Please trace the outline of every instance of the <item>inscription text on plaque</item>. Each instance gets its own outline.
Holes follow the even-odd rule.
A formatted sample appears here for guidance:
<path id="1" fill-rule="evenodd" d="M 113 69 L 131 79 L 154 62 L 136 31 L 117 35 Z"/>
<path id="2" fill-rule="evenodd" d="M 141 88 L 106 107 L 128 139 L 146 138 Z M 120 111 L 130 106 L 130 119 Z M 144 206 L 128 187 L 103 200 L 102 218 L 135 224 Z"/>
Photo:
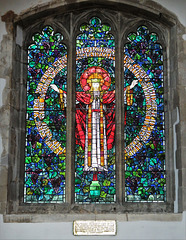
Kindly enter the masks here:
<path id="1" fill-rule="evenodd" d="M 79 221 L 74 221 L 74 235 L 116 235 L 116 221 L 114 220 L 97 220 L 93 221 L 93 220 L 82 221 L 78 220 Z"/>

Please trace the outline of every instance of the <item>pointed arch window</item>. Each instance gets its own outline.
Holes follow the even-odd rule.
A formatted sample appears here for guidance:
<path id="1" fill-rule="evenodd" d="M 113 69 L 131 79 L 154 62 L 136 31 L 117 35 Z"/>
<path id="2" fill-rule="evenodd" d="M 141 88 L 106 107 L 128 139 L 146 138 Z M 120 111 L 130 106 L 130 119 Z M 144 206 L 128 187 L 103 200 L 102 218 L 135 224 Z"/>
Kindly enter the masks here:
<path id="1" fill-rule="evenodd" d="M 116 181 L 115 170 L 115 93 L 115 58 L 114 54 L 115 48 L 115 42 L 114 37 L 110 32 L 110 25 L 102 24 L 100 19 L 96 17 L 90 19 L 89 24 L 82 25 L 80 29 L 82 33 L 77 36 L 76 41 L 76 126 L 76 164 L 75 168 L 76 178 L 75 177 L 76 202 L 83 202 L 87 203 L 91 202 L 108 203 L 116 202 L 116 192 L 115 185 Z"/>
<path id="2" fill-rule="evenodd" d="M 120 41 L 120 35 L 112 30 L 109 24 L 102 21 L 100 17 L 94 16 L 89 18 L 89 22 L 80 25 L 80 30 L 75 39 L 76 49 L 71 57 L 76 60 L 75 79 L 74 83 L 75 93 L 75 110 L 71 115 L 67 115 L 68 108 L 67 95 L 72 96 L 72 91 L 68 91 L 67 52 L 67 48 L 63 42 L 62 32 L 56 34 L 51 26 L 46 26 L 41 33 L 33 34 L 33 43 L 28 48 L 28 67 L 27 100 L 25 163 L 25 178 L 24 203 L 65 203 L 69 192 L 65 190 L 65 180 L 66 166 L 70 163 L 66 162 L 66 137 L 70 133 L 66 132 L 67 116 L 74 121 L 74 136 L 72 143 L 76 152 L 71 151 L 69 155 L 74 161 L 70 175 L 73 180 L 72 193 L 75 204 L 88 204 L 93 203 L 106 204 L 126 204 L 123 202 L 153 202 L 166 201 L 165 164 L 165 147 L 163 89 L 163 51 L 156 32 L 152 32 L 144 25 L 138 26 L 134 32 L 130 32 L 125 40 L 124 48 L 117 48 Z M 116 106 L 121 106 L 124 110 L 122 122 L 117 123 L 122 126 L 124 140 L 116 142 L 116 119 L 122 114 L 122 110 L 116 112 Z M 116 56 L 121 55 L 123 69 L 119 70 L 124 78 L 120 87 L 116 78 L 116 72 L 119 68 Z M 121 149 L 124 158 L 118 159 L 116 149 Z M 117 199 L 117 192 L 122 192 L 123 199 L 121 203 Z M 124 96 L 120 99 L 115 96 L 117 92 Z"/>
<path id="3" fill-rule="evenodd" d="M 63 106 L 60 106 L 60 99 L 54 88 L 57 86 L 62 90 L 67 91 L 67 47 L 62 43 L 63 37 L 60 33 L 54 33 L 52 26 L 46 26 L 41 33 L 36 33 L 33 37 L 34 43 L 28 47 L 28 70 L 27 93 L 26 133 L 25 162 L 25 177 L 24 202 L 38 202 L 42 203 L 57 202 L 65 202 L 65 172 L 66 132 L 66 115 L 64 106 L 67 102 L 63 102 Z"/>
<path id="4" fill-rule="evenodd" d="M 124 51 L 125 56 L 124 65 L 124 85 L 128 89 L 126 94 L 129 95 L 129 99 L 125 107 L 125 128 L 124 132 L 125 140 L 125 176 L 126 180 L 125 191 L 125 195 L 126 201 L 166 201 L 165 172 L 165 145 L 164 122 L 164 94 L 163 71 L 163 57 L 162 46 L 158 42 L 158 36 L 155 32 L 150 32 L 146 26 L 142 25 L 137 28 L 137 31 L 129 34 L 127 38 L 128 42 L 125 44 Z M 129 87 L 132 83 L 132 82 L 137 85 L 132 89 Z"/>

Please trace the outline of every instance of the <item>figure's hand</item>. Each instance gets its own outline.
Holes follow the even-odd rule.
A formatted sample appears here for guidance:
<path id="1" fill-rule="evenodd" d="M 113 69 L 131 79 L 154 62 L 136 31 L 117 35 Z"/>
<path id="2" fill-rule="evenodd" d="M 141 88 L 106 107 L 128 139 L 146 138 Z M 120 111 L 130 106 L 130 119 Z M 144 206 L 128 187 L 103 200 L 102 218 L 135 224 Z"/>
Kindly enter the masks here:
<path id="1" fill-rule="evenodd" d="M 57 87 L 55 84 L 51 84 L 50 87 L 59 94 L 59 101 L 61 108 L 61 110 L 64 110 L 64 107 L 66 107 L 67 100 L 67 96 L 65 92 Z"/>
<path id="2" fill-rule="evenodd" d="M 130 89 L 134 88 L 136 84 L 137 85 L 138 84 L 138 80 L 134 80 L 130 86 Z"/>
<path id="3" fill-rule="evenodd" d="M 58 87 L 54 84 L 51 84 L 50 87 L 55 91 L 59 93 L 60 92 Z"/>

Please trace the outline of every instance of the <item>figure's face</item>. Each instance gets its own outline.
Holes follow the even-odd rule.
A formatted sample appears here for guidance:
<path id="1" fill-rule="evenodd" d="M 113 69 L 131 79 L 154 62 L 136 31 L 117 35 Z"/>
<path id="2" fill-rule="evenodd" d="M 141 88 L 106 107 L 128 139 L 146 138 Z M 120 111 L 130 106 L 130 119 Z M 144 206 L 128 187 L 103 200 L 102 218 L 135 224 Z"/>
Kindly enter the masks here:
<path id="1" fill-rule="evenodd" d="M 92 86 L 93 91 L 100 91 L 100 83 L 98 82 L 94 82 L 93 81 Z"/>

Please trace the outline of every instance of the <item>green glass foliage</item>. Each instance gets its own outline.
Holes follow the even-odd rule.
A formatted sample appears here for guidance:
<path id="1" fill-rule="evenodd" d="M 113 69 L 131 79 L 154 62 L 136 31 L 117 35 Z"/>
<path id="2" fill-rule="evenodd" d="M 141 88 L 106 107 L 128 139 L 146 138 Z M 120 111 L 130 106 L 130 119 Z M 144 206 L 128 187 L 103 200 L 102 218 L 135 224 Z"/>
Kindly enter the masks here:
<path id="1" fill-rule="evenodd" d="M 129 42 L 125 44 L 124 53 L 131 58 L 135 62 L 132 64 L 138 64 L 146 73 L 155 91 L 157 108 L 157 115 L 155 118 L 155 123 L 153 131 L 151 133 L 150 137 L 145 143 L 141 141 L 142 145 L 141 149 L 131 156 L 125 156 L 125 179 L 126 177 L 125 191 L 126 201 L 137 201 L 141 202 L 148 201 L 166 201 L 166 187 L 165 164 L 165 147 L 164 124 L 164 96 L 163 73 L 163 51 L 162 47 L 158 42 L 158 35 L 155 33 L 150 33 L 147 27 L 142 25 L 138 28 L 136 33 L 129 33 L 128 38 Z M 125 145 L 128 146 L 139 133 L 143 125 L 146 114 L 146 101 L 145 94 L 139 81 L 137 85 L 133 89 L 133 104 L 130 106 L 125 105 Z M 124 79 L 124 83 L 125 87 L 129 86 L 132 82 L 132 81 L 137 79 L 129 69 L 125 68 Z M 142 79 L 142 81 L 146 81 L 146 79 Z"/>
<path id="2" fill-rule="evenodd" d="M 62 154 L 56 154 L 46 143 L 47 137 L 41 136 L 41 131 L 46 131 L 45 125 L 46 126 L 51 135 L 51 140 L 56 140 L 60 142 L 62 148 L 66 148 L 66 110 L 61 110 L 59 102 L 59 95 L 49 86 L 43 98 L 41 98 L 43 90 L 38 91 L 38 87 L 43 76 L 50 67 L 52 67 L 54 62 L 61 57 L 67 54 L 66 46 L 60 42 L 63 38 L 59 32 L 55 34 L 53 28 L 49 26 L 46 26 L 41 33 L 36 33 L 33 37 L 34 43 L 28 46 L 28 69 L 27 92 L 26 133 L 25 160 L 25 179 L 24 202 L 29 203 L 39 203 L 60 202 L 64 202 L 65 198 L 65 158 L 66 160 L 65 152 Z M 54 83 L 61 89 L 66 91 L 67 85 L 67 71 L 65 67 L 52 79 L 52 83 Z M 35 105 L 36 100 L 40 99 L 43 106 L 43 111 L 39 110 Z M 41 123 L 44 128 L 39 130 L 39 123 Z M 35 115 L 40 114 L 40 119 Z M 43 82 L 47 87 L 47 83 Z"/>
<path id="3" fill-rule="evenodd" d="M 97 169 L 86 171 L 85 168 L 85 148 L 80 143 L 83 138 L 86 134 L 86 126 L 88 119 L 88 108 L 93 108 L 92 103 L 83 103 L 86 94 L 92 94 L 88 91 L 85 91 L 82 86 L 81 77 L 85 72 L 85 70 L 90 69 L 89 75 L 92 75 L 91 71 L 96 68 L 102 71 L 102 69 L 108 73 L 111 79 L 111 83 L 107 92 L 111 92 L 115 90 L 115 61 L 107 57 L 103 56 L 102 52 L 97 56 L 93 56 L 96 52 L 96 48 L 105 48 L 113 50 L 115 49 L 115 41 L 113 35 L 110 33 L 111 29 L 109 25 L 102 24 L 100 19 L 96 17 L 90 18 L 89 24 L 83 24 L 80 28 L 81 33 L 76 38 L 76 51 L 82 51 L 82 57 L 76 61 L 76 137 L 75 160 L 75 201 L 78 203 L 112 203 L 116 201 L 115 157 L 115 144 L 108 150 L 107 148 L 107 169 Z M 103 113 L 105 117 L 107 127 L 109 123 L 109 114 L 113 113 L 114 116 L 115 110 L 115 103 L 110 100 L 111 104 L 105 104 Z M 113 119 L 109 126 L 115 126 L 115 120 L 113 116 Z M 91 52 L 92 56 L 88 55 L 87 52 Z M 80 94 L 81 92 L 83 97 L 81 101 Z M 81 127 L 83 132 L 81 135 Z M 107 140 L 108 142 L 108 135 Z"/>

